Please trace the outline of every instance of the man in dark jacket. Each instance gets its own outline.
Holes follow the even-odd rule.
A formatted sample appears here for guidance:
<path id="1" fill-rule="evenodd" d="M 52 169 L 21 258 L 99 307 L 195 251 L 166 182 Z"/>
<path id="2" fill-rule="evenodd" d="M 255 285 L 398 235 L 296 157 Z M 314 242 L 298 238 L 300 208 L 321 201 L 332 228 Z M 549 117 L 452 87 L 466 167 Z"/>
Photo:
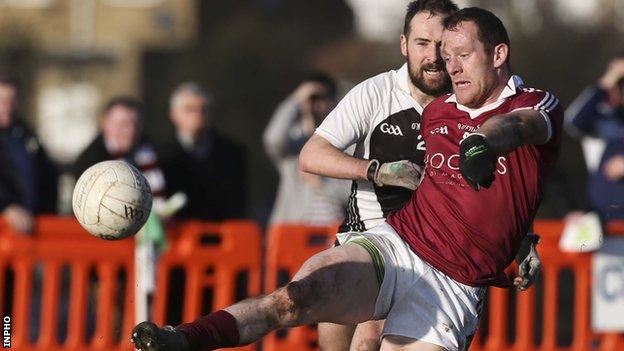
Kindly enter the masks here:
<path id="1" fill-rule="evenodd" d="M 34 133 L 18 118 L 17 107 L 18 90 L 16 81 L 6 76 L 0 75 L 0 210 L 4 218 L 15 232 L 30 233 L 34 228 L 34 215 L 38 213 L 51 213 L 56 212 L 58 173 L 46 154 Z"/>
<path id="2" fill-rule="evenodd" d="M 586 88 L 581 95 L 577 98 L 566 112 L 568 129 L 574 136 L 599 138 L 590 143 L 584 138 L 584 146 L 595 146 L 585 150 L 590 176 L 588 187 L 588 197 L 592 205 L 604 222 L 624 219 L 624 56 L 613 60 L 596 84 Z"/>
<path id="3" fill-rule="evenodd" d="M 100 123 L 101 132 L 80 155 L 74 165 L 73 172 L 77 179 L 87 168 L 99 162 L 107 160 L 123 160 L 136 166 L 146 178 L 151 188 L 154 199 L 154 204 L 157 208 L 163 200 L 165 181 L 153 145 L 143 138 L 141 132 L 142 110 L 140 102 L 131 97 L 121 96 L 112 99 L 107 103 L 103 111 Z"/>
<path id="4" fill-rule="evenodd" d="M 177 214 L 177 218 L 193 218 L 212 221 L 243 217 L 245 213 L 245 202 L 246 180 L 244 151 L 240 146 L 221 134 L 213 127 L 209 112 L 210 97 L 197 83 L 184 83 L 173 91 L 170 102 L 170 118 L 175 128 L 175 136 L 158 148 L 161 162 L 167 182 L 169 195 L 180 191 L 187 195 L 187 204 Z"/>

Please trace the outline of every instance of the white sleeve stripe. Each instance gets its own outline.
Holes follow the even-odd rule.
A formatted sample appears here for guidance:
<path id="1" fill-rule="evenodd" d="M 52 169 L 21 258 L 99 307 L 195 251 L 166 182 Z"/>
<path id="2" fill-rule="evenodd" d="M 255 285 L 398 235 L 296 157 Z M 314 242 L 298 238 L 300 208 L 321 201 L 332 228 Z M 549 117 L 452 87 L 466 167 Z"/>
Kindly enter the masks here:
<path id="1" fill-rule="evenodd" d="M 547 143 L 552 137 L 553 132 L 552 127 L 552 122 L 548 114 L 544 111 L 540 111 L 540 113 L 544 118 L 547 124 L 547 128 L 548 132 L 547 131 L 547 136 L 546 140 L 541 144 L 543 144 Z"/>
<path id="2" fill-rule="evenodd" d="M 335 147 L 339 149 L 344 151 L 348 145 L 343 145 L 343 143 L 337 138 L 328 132 L 328 131 L 318 128 L 315 130 L 315 134 L 317 134 L 326 140 Z"/>
<path id="3" fill-rule="evenodd" d="M 544 97 L 539 103 L 534 106 L 534 108 L 538 108 L 542 105 L 548 100 L 550 99 L 550 93 L 546 92 L 545 96 Z"/>
<path id="4" fill-rule="evenodd" d="M 542 106 L 541 107 L 542 109 L 546 109 L 546 111 L 555 99 L 556 101 L 556 97 L 555 96 L 551 94 L 549 100 Z"/>
<path id="5" fill-rule="evenodd" d="M 545 96 L 539 103 L 534 106 L 534 109 L 539 110 L 543 110 L 550 111 L 557 105 L 559 101 L 554 95 L 547 92 Z"/>
<path id="6" fill-rule="evenodd" d="M 549 104 L 548 104 L 543 108 L 547 111 L 551 111 L 558 103 L 559 102 L 557 98 L 553 95 L 552 99 Z"/>
<path id="7" fill-rule="evenodd" d="M 548 112 L 550 112 L 559 104 L 559 100 L 556 98 L 554 98 L 552 102 L 547 106 L 542 110 L 544 110 Z"/>
<path id="8" fill-rule="evenodd" d="M 549 93 L 546 93 L 546 96 L 537 104 L 532 108 L 535 110 L 543 110 L 549 112 L 559 103 L 559 100 L 553 95 Z"/>

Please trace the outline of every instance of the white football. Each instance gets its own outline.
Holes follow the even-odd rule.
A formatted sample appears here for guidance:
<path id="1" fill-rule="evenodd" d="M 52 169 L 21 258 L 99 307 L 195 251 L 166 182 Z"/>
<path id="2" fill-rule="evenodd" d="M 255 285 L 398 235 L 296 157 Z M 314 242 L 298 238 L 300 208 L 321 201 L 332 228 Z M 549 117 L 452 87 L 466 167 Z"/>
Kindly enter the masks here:
<path id="1" fill-rule="evenodd" d="M 79 178 L 74 189 L 72 203 L 74 215 L 82 226 L 91 234 L 102 239 L 113 240 L 121 239 L 135 234 L 145 223 L 151 210 L 152 202 L 151 190 L 145 178 L 135 167 L 124 161 L 113 160 L 97 163 L 86 170 Z"/>

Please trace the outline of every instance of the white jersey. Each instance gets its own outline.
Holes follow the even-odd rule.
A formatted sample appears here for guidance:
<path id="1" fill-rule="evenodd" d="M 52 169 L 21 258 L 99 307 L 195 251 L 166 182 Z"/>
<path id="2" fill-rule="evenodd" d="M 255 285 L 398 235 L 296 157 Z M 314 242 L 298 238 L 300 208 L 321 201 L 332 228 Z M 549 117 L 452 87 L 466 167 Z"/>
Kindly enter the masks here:
<path id="1" fill-rule="evenodd" d="M 353 88 L 340 102 L 317 129 L 316 133 L 339 149 L 344 150 L 355 143 L 354 157 L 366 159 L 377 159 L 381 163 L 408 159 L 423 167 L 425 146 L 420 133 L 420 124 L 423 107 L 411 97 L 408 85 L 408 71 L 406 63 L 398 70 L 392 70 L 368 79 Z M 352 181 L 352 189 L 347 208 L 347 216 L 340 228 L 340 232 L 367 230 L 382 222 L 388 214 L 399 209 L 410 199 L 412 192 L 403 188 L 390 186 L 378 187 L 370 181 Z"/>

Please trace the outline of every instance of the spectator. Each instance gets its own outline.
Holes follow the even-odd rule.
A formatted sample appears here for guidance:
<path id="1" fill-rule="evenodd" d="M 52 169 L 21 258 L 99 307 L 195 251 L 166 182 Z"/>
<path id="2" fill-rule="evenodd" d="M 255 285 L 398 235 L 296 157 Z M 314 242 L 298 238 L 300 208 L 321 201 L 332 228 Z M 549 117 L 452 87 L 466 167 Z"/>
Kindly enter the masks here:
<path id="1" fill-rule="evenodd" d="M 583 92 L 573 103 L 566 113 L 568 129 L 573 136 L 584 137 L 584 144 L 590 177 L 588 188 L 588 196 L 591 203 L 600 216 L 603 222 L 619 219 L 624 219 L 624 57 L 613 59 L 596 85 L 589 86 Z M 590 145 L 585 137 L 599 138 L 603 143 L 598 149 L 588 150 L 587 146 L 596 145 L 595 138 Z M 592 157 L 598 156 L 597 162 L 592 162 Z"/>
<path id="2" fill-rule="evenodd" d="M 268 155 L 274 163 L 280 175 L 280 181 L 275 204 L 270 219 L 271 223 L 297 222 L 312 225 L 326 225 L 336 223 L 343 218 L 345 205 L 349 195 L 349 181 L 328 178 L 301 172 L 298 163 L 299 153 L 304 145 L 335 105 L 336 93 L 336 85 L 332 79 L 321 73 L 314 73 L 300 83 L 296 90 L 277 107 L 263 135 L 264 146 Z"/>
<path id="3" fill-rule="evenodd" d="M 136 166 L 144 175 L 148 181 L 154 196 L 154 204 L 157 208 L 162 202 L 165 188 L 165 179 L 159 165 L 156 153 L 152 144 L 141 135 L 142 121 L 142 107 L 139 101 L 133 98 L 125 96 L 120 96 L 112 99 L 105 105 L 100 122 L 101 132 L 80 155 L 74 165 L 74 174 L 77 178 L 88 168 L 96 163 L 107 160 L 124 160 Z"/>
<path id="4" fill-rule="evenodd" d="M 34 229 L 34 215 L 38 213 L 51 213 L 56 212 L 58 174 L 35 135 L 26 125 L 18 115 L 18 83 L 8 76 L 0 75 L 0 210 L 8 223 L 16 232 L 29 233 Z"/>
<path id="5" fill-rule="evenodd" d="M 5 220 L 14 231 L 24 234 L 31 234 L 34 229 L 34 215 L 41 213 L 56 213 L 58 172 L 49 159 L 37 138 L 21 119 L 18 112 L 18 97 L 19 93 L 17 81 L 7 76 L 0 74 L 0 209 Z M 40 295 L 41 297 L 42 265 L 37 263 L 34 267 L 34 277 L 30 310 L 29 335 L 30 341 L 35 340 L 39 333 L 39 322 L 41 310 Z M 6 296 L 11 296 L 14 279 L 13 275 L 8 275 L 3 293 Z M 5 306 L 9 315 L 13 309 L 13 301 L 10 297 Z"/>
<path id="6" fill-rule="evenodd" d="M 241 147 L 223 135 L 214 128 L 209 110 L 211 99 L 205 90 L 196 83 L 186 82 L 177 87 L 171 95 L 170 104 L 170 118 L 175 128 L 175 136 L 158 148 L 170 194 L 181 192 L 187 195 L 187 204 L 175 216 L 181 218 L 192 218 L 213 221 L 244 217 L 245 211 L 246 179 L 244 151 Z"/>

